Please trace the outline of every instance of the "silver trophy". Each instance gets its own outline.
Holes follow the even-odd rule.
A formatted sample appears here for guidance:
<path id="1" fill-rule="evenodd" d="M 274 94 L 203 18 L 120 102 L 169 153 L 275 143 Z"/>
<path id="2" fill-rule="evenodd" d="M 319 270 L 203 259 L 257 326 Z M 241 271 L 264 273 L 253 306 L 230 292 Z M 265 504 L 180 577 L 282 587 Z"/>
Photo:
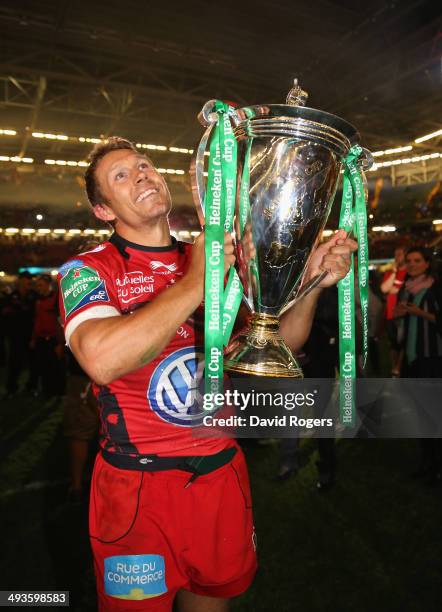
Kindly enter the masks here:
<path id="1" fill-rule="evenodd" d="M 291 352 L 279 334 L 279 318 L 294 302 L 320 283 L 326 272 L 303 284 L 303 277 L 312 251 L 319 241 L 333 203 L 344 158 L 352 145 L 359 142 L 359 134 L 353 126 L 337 116 L 304 106 L 308 96 L 296 82 L 289 93 L 285 105 L 268 105 L 252 106 L 234 110 L 229 117 L 238 143 L 238 185 L 235 209 L 235 237 L 236 267 L 244 289 L 244 300 L 251 314 L 249 327 L 232 339 L 225 353 L 225 369 L 236 373 L 275 377 L 302 377 L 302 371 Z M 213 112 L 214 101 L 209 101 L 203 108 L 198 118 L 207 128 L 196 153 L 191 170 L 194 198 L 200 218 L 203 224 L 205 154 L 213 123 L 218 119 Z M 246 218 L 239 187 L 248 173 L 249 203 Z"/>

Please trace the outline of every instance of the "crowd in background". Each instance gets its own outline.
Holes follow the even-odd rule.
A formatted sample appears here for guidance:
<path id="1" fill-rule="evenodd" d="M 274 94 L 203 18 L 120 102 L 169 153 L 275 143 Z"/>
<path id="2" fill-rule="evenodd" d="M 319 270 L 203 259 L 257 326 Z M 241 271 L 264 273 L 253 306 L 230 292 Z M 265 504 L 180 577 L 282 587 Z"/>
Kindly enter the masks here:
<path id="1" fill-rule="evenodd" d="M 35 396 L 41 394 L 48 398 L 54 396 L 63 396 L 65 387 L 64 348 L 64 340 L 58 317 L 58 303 L 57 292 L 49 275 L 43 274 L 34 279 L 30 273 L 26 271 L 18 275 L 15 287 L 2 293 L 1 302 L 2 351 L 6 368 L 6 398 L 10 399 L 21 389 L 22 375 L 26 370 L 28 374 L 24 387 L 26 391 Z"/>
<path id="2" fill-rule="evenodd" d="M 96 436 L 98 428 L 97 410 L 88 380 L 65 347 L 63 332 L 59 323 L 58 300 L 56 285 L 51 276 L 45 274 L 35 277 L 28 272 L 21 272 L 13 287 L 4 286 L 0 295 L 0 358 L 5 371 L 4 399 L 11 399 L 19 393 L 47 399 L 59 398 L 65 412 L 64 432 L 69 441 L 71 472 L 71 493 L 76 499 L 82 495 L 82 476 L 90 443 Z M 442 378 L 442 287 L 429 250 L 422 247 L 397 246 L 394 253 L 394 260 L 382 269 L 369 271 L 369 363 L 362 369 L 360 339 L 356 342 L 359 359 L 358 376 L 425 378 L 431 377 Z M 306 377 L 335 379 L 339 360 L 337 287 L 322 291 L 318 304 L 311 335 L 300 358 Z M 439 439 L 421 440 L 421 456 L 416 476 L 432 484 L 440 479 L 442 470 L 442 453 Z M 334 439 L 319 439 L 318 488 L 326 489 L 335 483 Z M 298 439 L 282 440 L 280 468 L 276 478 L 283 481 L 298 471 Z M 323 413 L 333 390 L 330 384 L 329 394 L 316 410 Z"/>
<path id="3" fill-rule="evenodd" d="M 1 318 L 0 361 L 5 370 L 5 388 L 2 400 L 13 400 L 18 395 L 39 398 L 43 401 L 51 401 L 64 412 L 63 432 L 68 444 L 70 471 L 69 498 L 73 501 L 80 501 L 84 495 L 83 486 L 84 469 L 87 462 L 90 443 L 96 439 L 98 431 L 98 412 L 96 402 L 92 394 L 90 382 L 65 345 L 64 334 L 60 324 L 57 285 L 50 275 L 44 274 L 33 277 L 28 271 L 19 274 L 14 287 L 5 287 L 1 294 L 0 302 Z"/>

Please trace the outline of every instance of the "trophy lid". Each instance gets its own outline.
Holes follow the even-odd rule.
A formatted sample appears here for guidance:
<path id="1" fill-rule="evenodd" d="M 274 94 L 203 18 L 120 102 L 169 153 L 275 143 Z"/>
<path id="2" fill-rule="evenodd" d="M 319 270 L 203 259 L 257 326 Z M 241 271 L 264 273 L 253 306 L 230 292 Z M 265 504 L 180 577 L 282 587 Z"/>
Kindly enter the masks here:
<path id="1" fill-rule="evenodd" d="M 303 90 L 295 78 L 294 85 L 287 95 L 286 104 L 276 104 L 249 106 L 235 110 L 232 114 L 232 118 L 235 128 L 235 134 L 238 138 L 277 135 L 291 135 L 314 140 L 319 139 L 321 144 L 329 145 L 332 149 L 342 155 L 346 154 L 349 148 L 360 141 L 360 136 L 357 130 L 353 125 L 341 118 L 325 111 L 304 106 L 309 94 Z"/>

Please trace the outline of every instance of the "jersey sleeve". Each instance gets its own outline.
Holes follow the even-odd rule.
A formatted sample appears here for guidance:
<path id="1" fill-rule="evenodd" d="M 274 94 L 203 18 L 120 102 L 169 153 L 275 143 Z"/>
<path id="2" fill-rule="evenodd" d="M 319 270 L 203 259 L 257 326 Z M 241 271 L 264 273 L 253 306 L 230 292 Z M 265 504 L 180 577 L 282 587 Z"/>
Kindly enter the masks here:
<path id="1" fill-rule="evenodd" d="M 74 330 L 83 322 L 90 319 L 117 316 L 121 314 L 118 307 L 118 303 L 104 265 L 90 257 L 83 257 L 79 259 L 71 259 L 60 268 L 58 277 L 59 291 L 59 302 L 61 319 L 64 329 L 66 343 L 69 347 L 70 338 Z"/>

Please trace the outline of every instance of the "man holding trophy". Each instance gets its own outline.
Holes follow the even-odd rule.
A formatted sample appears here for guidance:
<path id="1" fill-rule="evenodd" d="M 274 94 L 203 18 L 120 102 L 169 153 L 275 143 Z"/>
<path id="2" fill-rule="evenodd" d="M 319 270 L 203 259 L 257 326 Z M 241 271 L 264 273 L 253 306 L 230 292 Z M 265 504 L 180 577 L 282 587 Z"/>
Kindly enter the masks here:
<path id="1" fill-rule="evenodd" d="M 86 189 L 96 217 L 114 226 L 112 239 L 89 252 L 76 256 L 61 267 L 59 275 L 61 309 L 67 342 L 76 358 L 93 381 L 101 415 L 101 450 L 96 461 L 91 489 L 90 528 L 100 610 L 171 611 L 175 600 L 180 612 L 222 612 L 228 610 L 229 599 L 247 590 L 256 572 L 256 547 L 247 470 L 240 447 L 231 438 L 195 437 L 191 430 L 202 422 L 201 411 L 188 401 L 190 389 L 202 371 L 203 315 L 207 239 L 204 230 L 192 245 L 178 242 L 170 235 L 168 220 L 172 199 L 162 175 L 129 141 L 114 137 L 94 147 L 86 174 Z M 331 127 L 330 145 L 322 141 L 307 151 L 300 129 L 297 137 L 273 136 L 258 150 L 249 147 L 248 208 L 242 227 L 235 227 L 235 241 L 223 230 L 223 274 L 236 263 L 247 300 L 255 303 L 255 331 L 275 323 L 285 305 L 279 331 L 269 330 L 295 352 L 301 348 L 309 334 L 319 291 L 346 278 L 357 243 L 342 229 L 321 246 L 316 245 L 333 198 L 339 172 L 340 122 Z M 227 356 L 226 369 L 260 374 L 252 340 L 249 354 L 244 354 L 244 338 L 240 353 L 234 342 Z M 290 302 L 295 284 L 314 288 L 290 307 Z M 258 129 L 251 114 L 247 108 L 245 121 L 238 116 L 238 130 Z M 300 208 L 294 212 L 295 201 L 279 183 L 279 176 L 296 190 Z M 298 228 L 310 226 L 293 247 L 293 215 L 297 216 Z M 274 367 L 287 368 L 290 376 L 297 368 L 283 350 L 285 360 Z M 273 354 L 261 363 L 276 362 Z M 252 243 L 247 260 L 246 239 Z M 284 116 L 285 106 L 280 105 L 279 117 Z M 308 183 L 300 178 L 301 166 Z"/>

